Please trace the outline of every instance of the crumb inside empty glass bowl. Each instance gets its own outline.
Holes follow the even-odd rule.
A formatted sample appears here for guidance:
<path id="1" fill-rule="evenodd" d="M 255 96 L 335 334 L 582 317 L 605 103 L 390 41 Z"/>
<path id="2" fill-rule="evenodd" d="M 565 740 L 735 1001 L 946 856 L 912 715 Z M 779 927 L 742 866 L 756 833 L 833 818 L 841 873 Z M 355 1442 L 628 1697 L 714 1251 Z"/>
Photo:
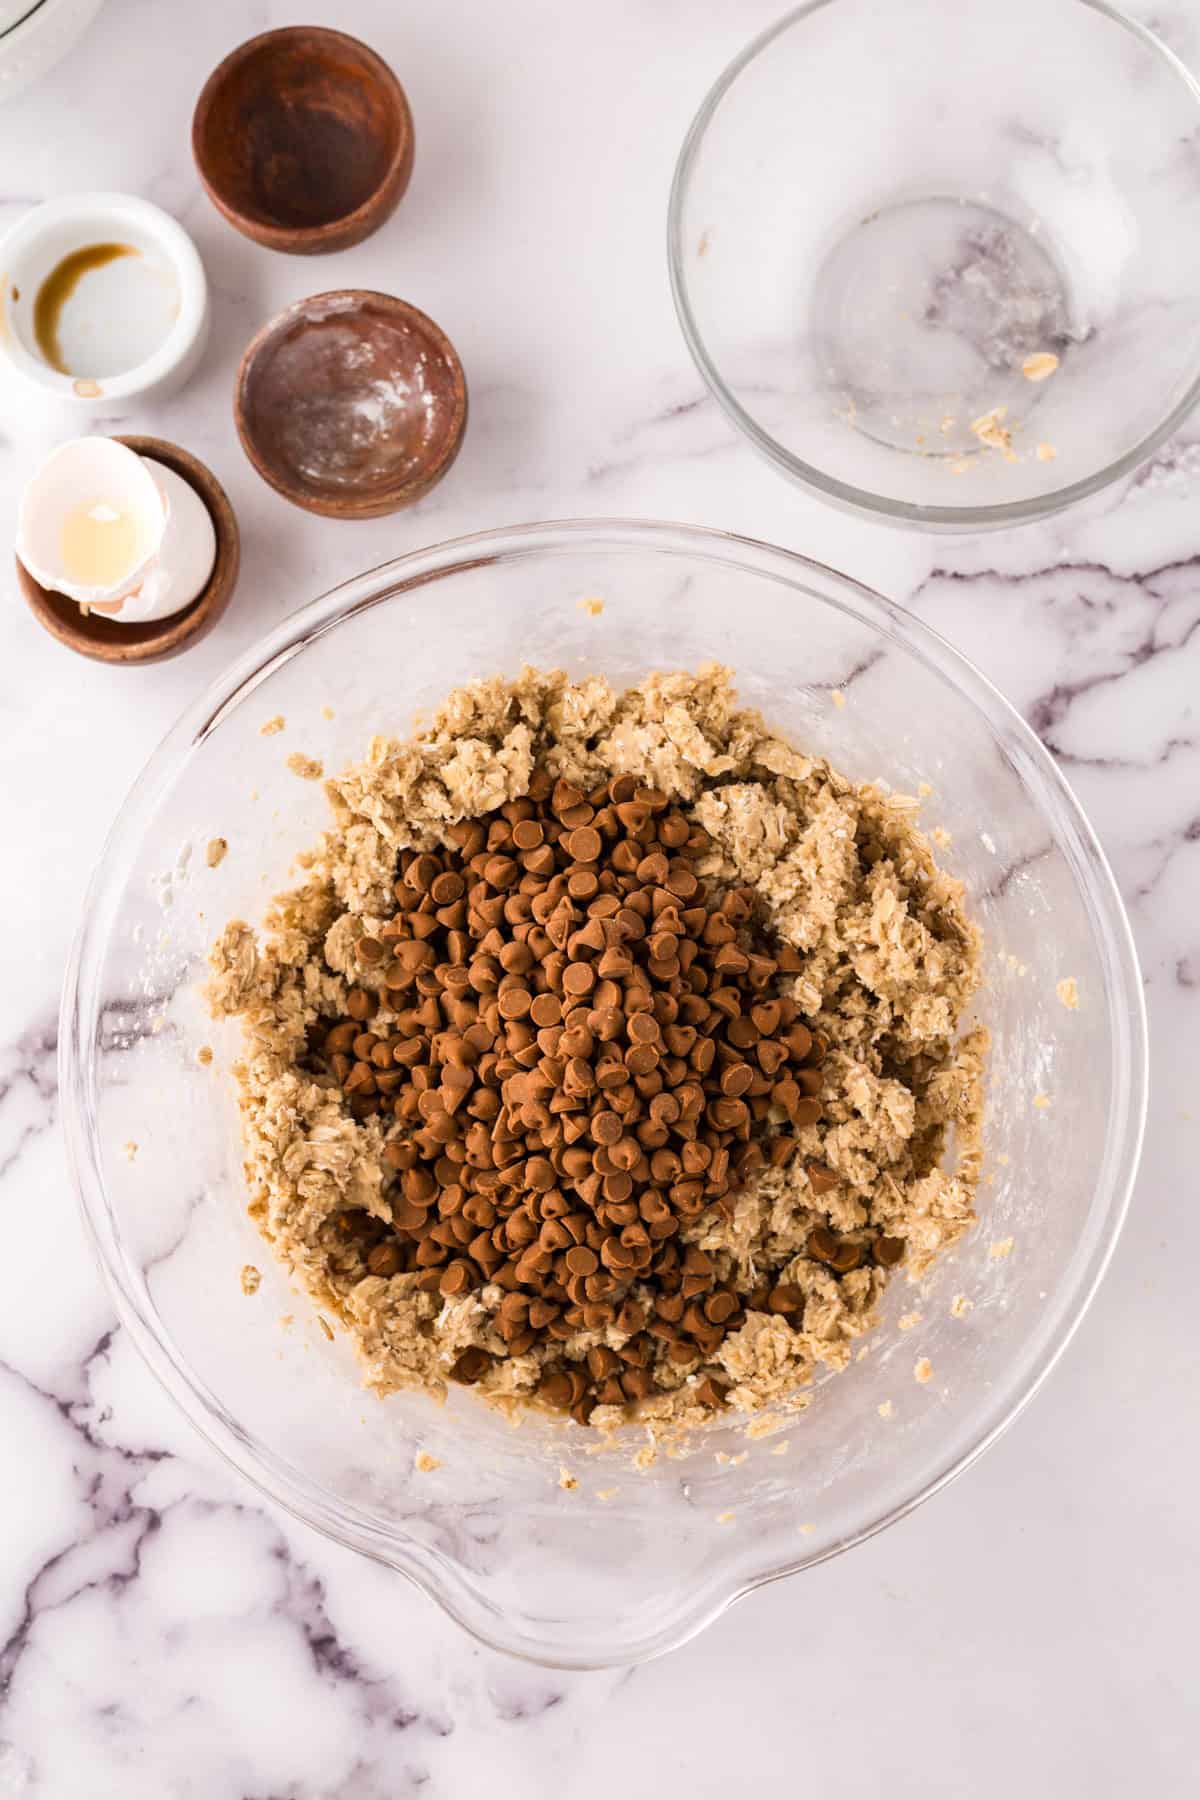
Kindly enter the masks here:
<path id="1" fill-rule="evenodd" d="M 1143 27 L 1087 0 L 968 0 L 949 8 L 934 0 L 888 8 L 857 0 L 801 7 L 754 42 L 720 78 L 701 108 L 679 159 L 670 217 L 672 282 L 685 334 L 702 372 L 735 422 L 781 469 L 829 497 L 895 522 L 962 527 L 1010 523 L 1053 510 L 1133 468 L 1191 409 L 1200 376 L 1200 203 L 1180 149 L 1200 124 L 1198 88 L 1180 62 Z"/>

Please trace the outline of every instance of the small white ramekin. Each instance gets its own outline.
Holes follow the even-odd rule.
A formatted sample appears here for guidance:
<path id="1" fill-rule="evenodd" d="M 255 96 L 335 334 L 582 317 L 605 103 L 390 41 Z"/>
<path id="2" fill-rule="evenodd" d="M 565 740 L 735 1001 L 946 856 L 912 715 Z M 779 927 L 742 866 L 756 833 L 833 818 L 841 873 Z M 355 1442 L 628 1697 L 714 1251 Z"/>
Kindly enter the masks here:
<path id="1" fill-rule="evenodd" d="M 82 35 L 101 7 L 103 0 L 7 0 L 0 0 L 0 102 L 13 98 L 37 82 L 64 57 Z"/>
<path id="2" fill-rule="evenodd" d="M 132 399 L 158 398 L 180 386 L 193 371 L 204 349 L 209 321 L 207 282 L 200 256 L 184 229 L 162 210 L 139 197 L 117 193 L 86 193 L 54 199 L 30 210 L 0 242 L 0 369 L 37 391 L 46 403 L 59 403 L 80 412 L 113 414 Z M 38 351 L 33 328 L 34 303 L 41 285 L 64 258 L 87 246 L 112 242 L 128 243 L 162 258 L 170 265 L 178 285 L 179 309 L 165 341 L 144 361 L 123 372 L 93 380 L 81 379 L 53 368 Z"/>

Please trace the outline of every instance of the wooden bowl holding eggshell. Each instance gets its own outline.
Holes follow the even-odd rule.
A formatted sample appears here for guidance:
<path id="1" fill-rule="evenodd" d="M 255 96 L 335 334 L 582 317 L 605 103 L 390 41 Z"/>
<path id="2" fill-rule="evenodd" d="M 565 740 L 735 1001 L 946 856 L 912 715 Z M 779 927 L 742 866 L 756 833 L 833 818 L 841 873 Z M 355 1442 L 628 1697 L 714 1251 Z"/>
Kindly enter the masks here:
<path id="1" fill-rule="evenodd" d="M 216 560 L 205 587 L 192 602 L 174 615 L 141 623 L 123 624 L 98 612 L 83 613 L 78 603 L 40 584 L 17 558 L 15 567 L 20 591 L 39 623 L 63 646 L 99 662 L 126 666 L 165 660 L 192 646 L 211 630 L 227 607 L 236 583 L 240 558 L 240 537 L 235 514 L 223 487 L 204 464 L 178 446 L 156 437 L 124 434 L 116 440 L 138 454 L 163 463 L 197 492 L 211 516 L 216 535 Z"/>

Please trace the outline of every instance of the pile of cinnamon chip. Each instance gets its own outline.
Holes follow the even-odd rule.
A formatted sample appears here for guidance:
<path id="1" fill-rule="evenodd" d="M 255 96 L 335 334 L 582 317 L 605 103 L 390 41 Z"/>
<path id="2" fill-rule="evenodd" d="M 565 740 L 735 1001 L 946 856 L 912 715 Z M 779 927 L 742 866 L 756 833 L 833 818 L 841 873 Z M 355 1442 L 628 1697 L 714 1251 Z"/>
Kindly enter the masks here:
<path id="1" fill-rule="evenodd" d="M 582 1360 L 550 1359 L 538 1397 L 585 1422 L 596 1404 L 632 1404 L 656 1389 L 656 1364 L 685 1374 L 702 1368 L 751 1306 L 802 1317 L 801 1289 L 769 1285 L 745 1295 L 723 1282 L 709 1257 L 682 1239 L 711 1207 L 731 1213 L 734 1194 L 766 1164 L 783 1165 L 796 1151 L 795 1129 L 818 1121 L 826 1044 L 777 988 L 802 965 L 793 949 L 769 946 L 752 889 L 712 890 L 696 870 L 710 840 L 660 793 L 623 774 L 588 793 L 538 770 L 527 797 L 450 829 L 451 848 L 399 856 L 395 916 L 357 944 L 361 984 L 350 991 L 347 1019 L 325 1022 L 310 1045 L 317 1066 L 340 1083 L 354 1116 L 391 1115 L 385 1158 L 394 1176 L 391 1231 L 372 1223 L 366 1265 L 378 1276 L 417 1272 L 420 1287 L 452 1299 L 492 1284 L 504 1291 L 495 1323 L 510 1357 L 614 1326 L 622 1347 L 596 1343 Z M 814 1230 L 809 1253 L 840 1274 L 864 1259 L 864 1248 Z M 476 1382 L 493 1359 L 472 1347 L 454 1365 L 457 1381 Z M 717 1407 L 726 1390 L 711 1373 L 696 1384 L 699 1403 Z M 904 1244 L 880 1237 L 870 1252 L 881 1265 L 899 1260 Z M 835 1180 L 820 1163 L 807 1163 L 808 1180 L 817 1195 Z"/>

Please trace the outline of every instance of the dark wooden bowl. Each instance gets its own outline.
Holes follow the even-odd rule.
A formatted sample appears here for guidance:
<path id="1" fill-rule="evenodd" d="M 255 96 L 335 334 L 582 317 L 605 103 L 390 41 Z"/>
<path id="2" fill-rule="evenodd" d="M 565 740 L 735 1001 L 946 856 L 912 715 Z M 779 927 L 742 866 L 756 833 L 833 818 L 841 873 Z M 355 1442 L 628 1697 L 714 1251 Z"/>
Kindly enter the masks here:
<path id="1" fill-rule="evenodd" d="M 235 400 L 236 425 L 246 454 L 264 480 L 293 504 L 328 517 L 357 520 L 385 515 L 413 504 L 447 473 L 459 450 L 468 417 L 467 386 L 461 363 L 449 339 L 424 313 L 394 296 L 363 290 L 340 290 L 300 301 L 271 320 L 248 346 L 240 365 Z"/>
<path id="2" fill-rule="evenodd" d="M 192 646 L 211 630 L 226 608 L 235 587 L 240 559 L 240 539 L 236 518 L 224 489 L 207 467 L 175 444 L 151 436 L 118 436 L 118 442 L 169 467 L 199 494 L 213 519 L 217 542 L 216 560 L 207 585 L 189 606 L 168 618 L 124 625 L 96 612 L 83 615 L 77 603 L 37 582 L 17 558 L 16 567 L 19 587 L 31 611 L 48 632 L 62 644 L 80 654 L 105 663 L 123 665 L 143 664 L 167 659 Z"/>
<path id="3" fill-rule="evenodd" d="M 338 31 L 308 26 L 267 31 L 236 48 L 210 75 L 197 101 L 192 128 L 193 154 L 205 190 L 227 220 L 252 240 L 282 252 L 313 254 L 343 249 L 364 240 L 390 216 L 409 185 L 414 151 L 413 121 L 404 91 L 390 67 L 364 43 Z"/>

